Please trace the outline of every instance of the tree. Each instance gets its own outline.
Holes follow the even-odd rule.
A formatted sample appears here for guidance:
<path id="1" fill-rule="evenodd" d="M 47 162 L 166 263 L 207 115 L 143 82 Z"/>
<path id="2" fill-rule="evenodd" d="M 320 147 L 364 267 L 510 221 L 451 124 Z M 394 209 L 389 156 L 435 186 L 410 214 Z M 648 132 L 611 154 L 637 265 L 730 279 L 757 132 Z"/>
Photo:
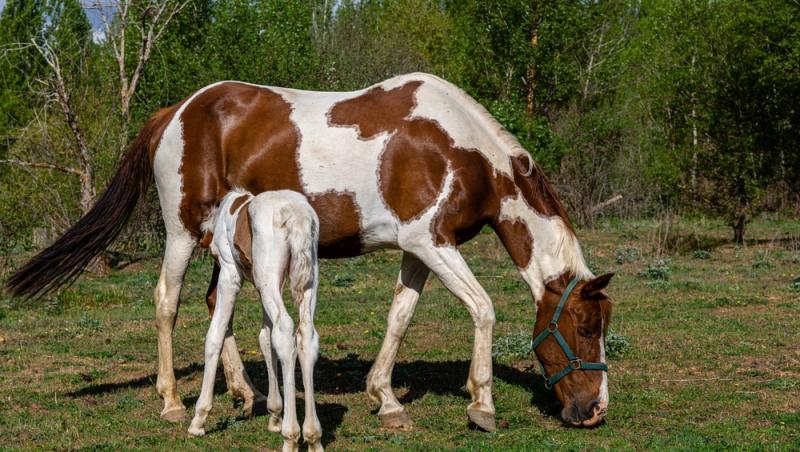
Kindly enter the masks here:
<path id="1" fill-rule="evenodd" d="M 42 2 L 37 0 L 9 0 L 0 15 L 0 159 L 6 154 L 16 140 L 17 130 L 30 121 L 35 101 L 28 94 L 34 79 L 40 76 L 43 70 L 43 62 L 37 52 L 31 47 L 19 49 L 19 43 L 28 43 L 39 38 L 44 21 Z"/>

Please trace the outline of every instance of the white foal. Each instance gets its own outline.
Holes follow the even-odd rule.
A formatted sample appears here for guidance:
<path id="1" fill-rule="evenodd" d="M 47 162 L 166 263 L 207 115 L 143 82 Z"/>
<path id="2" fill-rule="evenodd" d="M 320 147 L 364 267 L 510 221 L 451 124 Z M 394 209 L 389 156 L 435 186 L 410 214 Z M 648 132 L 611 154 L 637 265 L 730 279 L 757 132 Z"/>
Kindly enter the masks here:
<path id="1" fill-rule="evenodd" d="M 295 363 L 299 354 L 305 395 L 305 418 L 302 433 L 311 450 L 322 450 L 321 442 L 322 430 L 316 413 L 313 389 L 313 369 L 318 356 L 319 339 L 313 323 L 318 282 L 317 246 L 319 231 L 319 221 L 316 213 L 301 194 L 287 190 L 267 192 L 255 196 L 235 189 L 224 197 L 216 213 L 210 250 L 220 265 L 217 293 L 217 302 L 205 343 L 205 365 L 201 392 L 197 402 L 195 415 L 188 432 L 197 436 L 205 434 L 203 427 L 212 406 L 213 389 L 220 352 L 233 311 L 236 296 L 245 277 L 252 280 L 261 295 L 265 319 L 258 339 L 270 373 L 268 407 L 270 414 L 270 430 L 275 430 L 280 422 L 280 431 L 284 439 L 283 450 L 297 450 L 300 431 L 295 409 Z M 294 302 L 299 307 L 299 325 L 295 339 L 294 323 L 284 306 L 281 294 L 286 271 L 289 275 Z M 284 388 L 283 408 L 278 392 L 273 349 L 281 363 Z M 281 407 L 285 415 L 281 424 Z"/>

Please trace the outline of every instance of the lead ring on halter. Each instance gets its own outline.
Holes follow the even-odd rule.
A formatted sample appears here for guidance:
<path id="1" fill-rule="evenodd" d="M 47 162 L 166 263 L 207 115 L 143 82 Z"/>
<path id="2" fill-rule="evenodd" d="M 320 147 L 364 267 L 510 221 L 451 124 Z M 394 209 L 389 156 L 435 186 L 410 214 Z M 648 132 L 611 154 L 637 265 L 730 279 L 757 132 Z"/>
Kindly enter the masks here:
<path id="1" fill-rule="evenodd" d="M 574 370 L 596 370 L 608 372 L 608 368 L 605 363 L 585 362 L 573 354 L 569 346 L 563 336 L 558 329 L 558 321 L 568 298 L 570 294 L 580 280 L 577 276 L 570 281 L 570 282 L 561 297 L 559 303 L 553 316 L 547 327 L 532 341 L 532 349 L 534 350 L 550 335 L 554 336 L 569 362 L 563 369 L 552 376 L 548 378 L 544 365 L 542 364 L 542 374 L 545 380 L 545 387 L 550 390 L 561 379 L 570 373 Z"/>

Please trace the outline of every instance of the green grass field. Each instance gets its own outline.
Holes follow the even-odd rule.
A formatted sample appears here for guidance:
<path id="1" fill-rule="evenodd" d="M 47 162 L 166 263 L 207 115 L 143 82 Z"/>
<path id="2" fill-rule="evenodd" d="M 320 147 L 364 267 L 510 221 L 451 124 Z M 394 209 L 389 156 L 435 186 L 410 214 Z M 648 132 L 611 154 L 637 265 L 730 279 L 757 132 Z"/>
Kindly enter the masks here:
<path id="1" fill-rule="evenodd" d="M 349 260 L 323 261 L 317 321 L 322 343 L 316 374 L 318 409 L 324 432 L 324 445 L 331 450 L 461 450 L 610 449 L 800 449 L 800 223 L 763 221 L 750 227 L 748 246 L 738 247 L 727 241 L 731 231 L 719 222 L 679 222 L 664 239 L 653 222 L 608 224 L 594 231 L 578 231 L 592 269 L 618 272 L 609 291 L 614 300 L 610 365 L 610 409 L 604 425 L 594 429 L 567 428 L 559 421 L 556 397 L 544 388 L 528 349 L 534 311 L 528 292 L 499 243 L 488 230 L 462 248 L 472 268 L 496 304 L 494 391 L 498 420 L 506 420 L 509 426 L 491 434 L 468 429 L 465 410 L 469 397 L 464 387 L 471 355 L 472 327 L 466 310 L 433 277 L 429 280 L 395 367 L 394 387 L 417 425 L 411 433 L 381 430 L 374 405 L 364 391 L 366 374 L 380 345 L 400 258 L 397 251 L 380 252 Z M 266 430 L 266 416 L 242 419 L 240 405 L 226 394 L 222 372 L 218 372 L 216 403 L 207 424 L 208 435 L 197 440 L 186 435 L 187 423 L 172 425 L 159 419 L 161 401 L 155 390 L 157 357 L 152 292 L 157 279 L 159 260 L 138 261 L 103 278 L 84 277 L 58 295 L 32 303 L 0 297 L 0 448 L 201 449 L 279 449 L 283 438 Z M 192 415 L 202 376 L 203 339 L 209 322 L 203 298 L 211 267 L 207 257 L 198 257 L 190 269 L 174 337 L 179 390 Z M 266 371 L 256 342 L 261 316 L 253 287 L 247 285 L 237 305 L 236 336 L 251 377 L 266 391 Z M 25 256 L 0 256 L 4 278 Z"/>

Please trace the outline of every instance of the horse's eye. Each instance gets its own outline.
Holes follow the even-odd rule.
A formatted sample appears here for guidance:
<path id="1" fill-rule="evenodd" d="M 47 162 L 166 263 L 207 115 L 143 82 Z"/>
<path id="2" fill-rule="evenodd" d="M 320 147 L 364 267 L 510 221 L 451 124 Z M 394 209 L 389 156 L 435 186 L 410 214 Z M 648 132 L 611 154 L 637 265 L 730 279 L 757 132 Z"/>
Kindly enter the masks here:
<path id="1" fill-rule="evenodd" d="M 592 339 L 593 337 L 593 335 L 591 331 L 585 328 L 579 328 L 578 331 L 579 335 L 587 339 Z"/>

